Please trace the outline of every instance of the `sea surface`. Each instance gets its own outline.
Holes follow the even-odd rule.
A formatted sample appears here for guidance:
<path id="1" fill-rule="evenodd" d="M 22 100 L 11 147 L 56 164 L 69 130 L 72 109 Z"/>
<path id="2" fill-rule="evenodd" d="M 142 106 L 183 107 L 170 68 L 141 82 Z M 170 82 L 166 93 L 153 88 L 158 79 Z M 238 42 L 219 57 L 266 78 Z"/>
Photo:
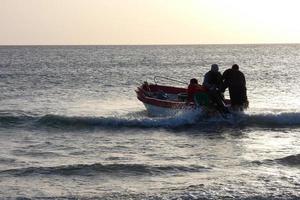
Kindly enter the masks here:
<path id="1" fill-rule="evenodd" d="M 0 46 L 0 199 L 158 199 L 184 199 L 300 199 L 300 44 L 278 45 L 208 45 L 172 46 Z M 204 75 L 213 63 L 218 63 L 222 72 L 236 62 L 246 77 L 250 107 L 246 112 L 226 119 L 219 117 L 204 118 L 201 114 L 187 112 L 165 117 L 152 117 L 148 116 L 143 104 L 137 100 L 134 90 L 144 81 L 152 82 L 154 76 L 159 75 L 187 82 L 192 78 L 198 78 L 201 83 Z M 164 84 L 175 85 L 179 84 L 171 82 Z"/>

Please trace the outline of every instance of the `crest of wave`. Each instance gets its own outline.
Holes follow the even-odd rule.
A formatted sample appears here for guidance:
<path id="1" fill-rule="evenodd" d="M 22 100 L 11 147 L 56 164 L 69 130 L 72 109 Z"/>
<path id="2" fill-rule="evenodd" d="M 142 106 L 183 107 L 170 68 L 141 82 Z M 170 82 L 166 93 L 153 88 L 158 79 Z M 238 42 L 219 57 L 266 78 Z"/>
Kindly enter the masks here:
<path id="1" fill-rule="evenodd" d="M 125 115 L 105 116 L 98 116 L 100 117 L 92 116 L 72 116 L 50 115 L 46 115 L 42 117 L 38 120 L 38 125 L 54 126 L 58 128 L 69 127 L 83 127 L 98 126 L 110 128 L 123 127 L 157 127 L 170 128 L 193 124 L 197 123 L 199 118 L 202 114 L 201 110 L 185 110 L 187 111 L 180 112 L 173 116 L 167 117 L 156 117 L 154 118 L 145 116 L 144 114 L 138 115 L 135 113 Z"/>
<path id="2" fill-rule="evenodd" d="M 247 122 L 251 125 L 253 125 L 272 126 L 272 125 L 277 126 L 296 126 L 300 125 L 300 112 L 290 112 L 282 111 L 278 112 L 266 111 L 268 112 L 256 113 L 251 113 L 246 116 L 244 120 L 249 121 Z"/>

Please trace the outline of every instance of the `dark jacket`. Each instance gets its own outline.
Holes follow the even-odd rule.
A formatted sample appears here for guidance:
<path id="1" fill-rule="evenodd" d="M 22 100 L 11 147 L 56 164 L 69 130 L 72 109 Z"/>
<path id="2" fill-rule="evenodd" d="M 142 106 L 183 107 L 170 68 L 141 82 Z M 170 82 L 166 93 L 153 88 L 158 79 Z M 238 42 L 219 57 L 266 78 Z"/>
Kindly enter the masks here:
<path id="1" fill-rule="evenodd" d="M 213 87 L 220 89 L 222 85 L 222 76 L 220 72 L 219 72 L 210 71 L 206 73 L 204 79 L 203 84 L 206 88 L 211 89 Z"/>
<path id="2" fill-rule="evenodd" d="M 227 87 L 231 88 L 236 87 L 241 88 L 245 88 L 246 86 L 246 82 L 244 74 L 241 71 L 233 69 L 228 69 L 224 71 L 223 76 L 224 85 L 227 89 Z"/>
<path id="3" fill-rule="evenodd" d="M 226 88 L 229 88 L 229 92 L 232 106 L 233 105 L 242 105 L 247 102 L 248 102 L 247 97 L 247 93 L 245 76 L 244 75 L 241 71 L 234 69 L 227 69 L 223 74 L 223 86 L 222 90 L 225 91 Z"/>

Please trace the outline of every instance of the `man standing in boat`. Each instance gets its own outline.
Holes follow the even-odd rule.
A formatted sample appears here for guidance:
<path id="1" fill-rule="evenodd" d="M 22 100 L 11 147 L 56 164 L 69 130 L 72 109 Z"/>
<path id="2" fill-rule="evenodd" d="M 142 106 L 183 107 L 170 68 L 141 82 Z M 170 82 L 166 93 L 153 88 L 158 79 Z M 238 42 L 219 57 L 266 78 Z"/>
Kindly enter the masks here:
<path id="1" fill-rule="evenodd" d="M 211 66 L 211 70 L 205 74 L 203 84 L 207 89 L 211 100 L 216 104 L 216 108 L 222 113 L 228 113 L 228 109 L 225 106 L 223 100 L 223 96 L 221 93 L 222 86 L 223 84 L 222 75 L 219 71 L 219 66 L 216 64 L 212 64 Z"/>
<path id="2" fill-rule="evenodd" d="M 247 108 L 249 103 L 248 102 L 247 95 L 246 82 L 244 74 L 239 70 L 239 66 L 235 63 L 231 68 L 224 71 L 223 76 L 223 86 L 222 91 L 224 92 L 228 87 L 231 101 L 231 105 L 233 109 L 239 110 L 245 108 Z"/>

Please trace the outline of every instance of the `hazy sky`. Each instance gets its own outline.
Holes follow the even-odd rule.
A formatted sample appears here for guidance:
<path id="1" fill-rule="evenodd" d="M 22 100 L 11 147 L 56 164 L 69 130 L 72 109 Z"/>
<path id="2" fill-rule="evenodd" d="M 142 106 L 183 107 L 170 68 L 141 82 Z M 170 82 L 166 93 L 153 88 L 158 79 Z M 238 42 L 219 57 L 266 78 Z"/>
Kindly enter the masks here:
<path id="1" fill-rule="evenodd" d="M 300 43 L 300 0 L 0 0 L 0 45 L 21 44 L 129 44 L 191 44 L 214 43 Z"/>

